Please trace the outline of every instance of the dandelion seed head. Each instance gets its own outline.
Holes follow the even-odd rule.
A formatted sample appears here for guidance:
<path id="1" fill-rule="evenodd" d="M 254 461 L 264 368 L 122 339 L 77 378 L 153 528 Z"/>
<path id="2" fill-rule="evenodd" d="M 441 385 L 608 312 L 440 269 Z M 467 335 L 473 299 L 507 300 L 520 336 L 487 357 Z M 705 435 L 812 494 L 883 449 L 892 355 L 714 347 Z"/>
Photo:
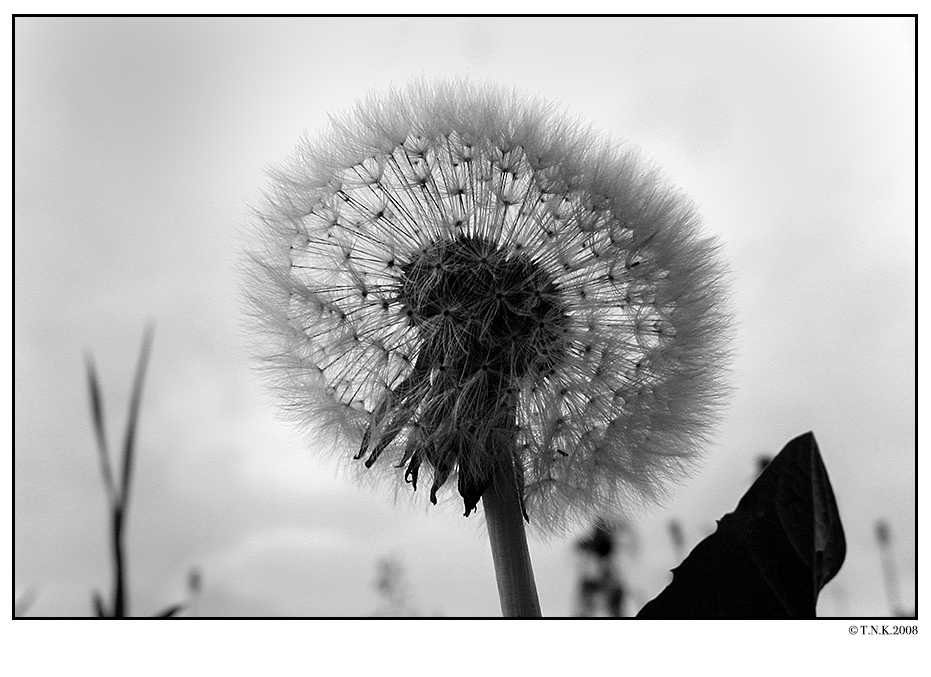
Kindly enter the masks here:
<path id="1" fill-rule="evenodd" d="M 528 518 L 542 532 L 597 515 L 622 513 L 659 498 L 694 465 L 722 403 L 729 333 L 718 245 L 699 234 L 694 208 L 635 157 L 542 103 L 502 90 L 458 82 L 425 84 L 367 97 L 349 114 L 334 119 L 325 137 L 303 141 L 290 162 L 275 171 L 259 221 L 265 247 L 254 255 L 252 303 L 267 343 L 262 354 L 289 410 L 319 437 L 321 432 L 368 474 L 426 488 L 431 501 L 457 490 L 469 515 L 499 467 L 514 468 Z"/>

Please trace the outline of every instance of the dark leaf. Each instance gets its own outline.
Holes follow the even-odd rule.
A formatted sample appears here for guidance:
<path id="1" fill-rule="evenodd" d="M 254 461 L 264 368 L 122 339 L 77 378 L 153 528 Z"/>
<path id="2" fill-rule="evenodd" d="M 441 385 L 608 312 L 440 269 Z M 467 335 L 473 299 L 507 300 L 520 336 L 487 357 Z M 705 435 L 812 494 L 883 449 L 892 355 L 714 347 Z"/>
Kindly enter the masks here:
<path id="1" fill-rule="evenodd" d="M 155 615 L 154 617 L 159 618 L 169 618 L 174 616 L 182 611 L 186 608 L 186 604 L 177 604 L 167 608 L 161 612 Z"/>
<path id="2" fill-rule="evenodd" d="M 98 590 L 93 592 L 93 600 L 95 612 L 97 618 L 105 618 L 110 617 L 106 610 L 105 604 Z"/>
<path id="3" fill-rule="evenodd" d="M 770 463 L 740 501 L 735 511 L 724 516 L 718 523 L 717 531 L 700 543 L 674 572 L 673 582 L 637 615 L 642 618 L 815 618 L 817 597 L 824 585 L 835 576 L 844 561 L 846 549 L 844 534 L 832 489 L 813 434 L 809 432 L 791 441 Z"/>

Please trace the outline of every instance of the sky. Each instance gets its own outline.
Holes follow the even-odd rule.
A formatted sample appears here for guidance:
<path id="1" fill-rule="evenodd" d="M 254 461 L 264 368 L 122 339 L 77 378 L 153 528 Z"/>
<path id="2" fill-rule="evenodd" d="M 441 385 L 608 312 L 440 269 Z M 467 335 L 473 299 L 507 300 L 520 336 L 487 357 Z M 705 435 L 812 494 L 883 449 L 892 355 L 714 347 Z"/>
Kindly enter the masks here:
<path id="1" fill-rule="evenodd" d="M 847 559 L 818 602 L 821 615 L 880 616 L 890 613 L 875 533 L 877 519 L 889 523 L 902 606 L 914 607 L 916 479 L 915 29 L 911 20 L 888 18 L 526 18 L 82 19 L 20 18 L 15 21 L 14 593 L 31 595 L 30 615 L 89 616 L 92 590 L 110 591 L 106 509 L 88 403 L 84 355 L 92 353 L 100 375 L 111 445 L 122 437 L 138 349 L 147 321 L 155 321 L 154 347 L 144 391 L 127 540 L 131 612 L 146 616 L 183 599 L 189 570 L 198 568 L 204 583 L 194 612 L 208 616 L 366 616 L 383 604 L 375 585 L 379 562 L 388 558 L 401 568 L 409 607 L 424 615 L 491 616 L 499 614 L 491 557 L 480 518 L 463 519 L 455 504 L 415 507 L 354 483 L 283 418 L 255 369 L 243 314 L 241 261 L 249 246 L 250 208 L 259 202 L 267 168 L 286 156 L 304 132 L 313 132 L 367 91 L 419 77 L 468 76 L 541 94 L 656 162 L 699 206 L 707 232 L 720 238 L 731 273 L 731 301 L 737 329 L 732 398 L 700 472 L 667 503 L 631 517 L 637 544 L 623 560 L 632 613 L 663 589 L 679 561 L 667 535 L 670 519 L 681 522 L 689 549 L 714 530 L 714 521 L 733 509 L 754 478 L 759 455 L 773 455 L 800 433 L 815 431 L 846 531 Z M 571 616 L 579 562 L 572 545 L 588 526 L 530 545 L 544 615 Z"/>

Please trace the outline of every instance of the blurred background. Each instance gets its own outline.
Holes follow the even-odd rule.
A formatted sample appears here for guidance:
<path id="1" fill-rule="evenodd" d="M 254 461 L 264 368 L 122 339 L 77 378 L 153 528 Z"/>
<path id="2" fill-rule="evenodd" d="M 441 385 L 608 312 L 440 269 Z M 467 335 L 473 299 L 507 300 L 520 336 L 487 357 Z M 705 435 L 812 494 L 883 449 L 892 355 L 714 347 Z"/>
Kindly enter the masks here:
<path id="1" fill-rule="evenodd" d="M 90 615 L 92 589 L 111 590 L 106 506 L 89 410 L 84 353 L 92 350 L 99 371 L 112 445 L 120 441 L 145 322 L 157 324 L 144 394 L 126 542 L 131 613 L 145 616 L 197 593 L 187 616 L 499 615 L 491 556 L 480 519 L 463 519 L 456 504 L 419 508 L 355 485 L 276 413 L 277 408 L 254 370 L 243 325 L 240 263 L 247 248 L 250 206 L 257 204 L 267 167 L 287 155 L 304 130 L 312 132 L 366 91 L 419 76 L 465 75 L 525 89 L 551 99 L 652 158 L 701 208 L 708 232 L 720 236 L 732 273 L 732 301 L 738 333 L 733 399 L 702 470 L 664 506 L 647 509 L 616 530 L 612 563 L 624 586 L 623 613 L 632 614 L 670 582 L 670 570 L 734 507 L 767 458 L 800 433 L 813 429 L 829 473 L 847 536 L 847 562 L 819 598 L 819 615 L 882 616 L 914 608 L 916 489 L 915 22 L 896 18 L 793 18 L 197 19 L 18 18 L 15 22 L 15 452 L 15 595 L 27 615 Z M 596 575 L 597 540 L 589 524 L 531 546 L 543 613 L 552 617 L 583 613 L 579 579 Z"/>

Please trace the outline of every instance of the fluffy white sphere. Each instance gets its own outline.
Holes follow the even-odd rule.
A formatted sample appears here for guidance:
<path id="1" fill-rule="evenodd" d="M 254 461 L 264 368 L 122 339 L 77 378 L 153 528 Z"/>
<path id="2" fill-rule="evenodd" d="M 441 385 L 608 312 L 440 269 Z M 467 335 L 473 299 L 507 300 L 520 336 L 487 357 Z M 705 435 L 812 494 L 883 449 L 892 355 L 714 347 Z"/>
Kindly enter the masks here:
<path id="1" fill-rule="evenodd" d="M 532 525 L 543 528 L 566 526 L 578 518 L 618 514 L 663 495 L 664 483 L 683 477 L 696 458 L 723 400 L 729 329 L 717 244 L 698 233 L 698 219 L 690 204 L 628 150 L 621 149 L 543 103 L 500 89 L 457 83 L 425 84 L 369 96 L 315 140 L 304 140 L 290 162 L 275 171 L 258 222 L 265 246 L 252 257 L 250 296 L 265 344 L 262 356 L 291 413 L 366 470 L 413 484 L 428 469 L 431 499 L 455 484 L 470 514 L 497 470 L 512 469 Z"/>

